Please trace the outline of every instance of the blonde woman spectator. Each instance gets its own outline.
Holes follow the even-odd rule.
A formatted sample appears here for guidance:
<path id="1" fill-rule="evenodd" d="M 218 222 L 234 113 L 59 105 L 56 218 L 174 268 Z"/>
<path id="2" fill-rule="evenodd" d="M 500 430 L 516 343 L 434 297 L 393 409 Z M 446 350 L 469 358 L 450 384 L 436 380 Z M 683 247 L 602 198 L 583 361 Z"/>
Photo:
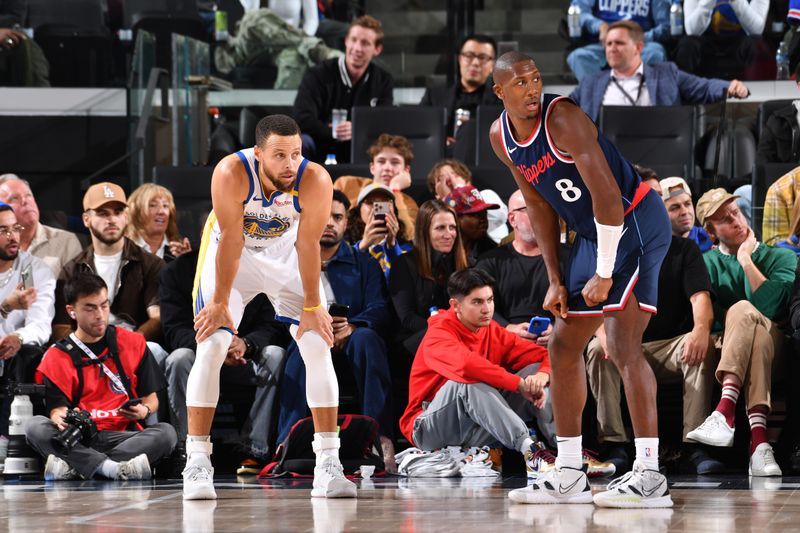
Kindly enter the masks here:
<path id="1" fill-rule="evenodd" d="M 188 238 L 181 238 L 177 228 L 177 222 L 176 209 L 172 194 L 169 190 L 159 185 L 148 183 L 140 186 L 131 194 L 128 201 L 130 222 L 126 230 L 126 236 L 145 250 L 167 261 L 191 250 Z"/>

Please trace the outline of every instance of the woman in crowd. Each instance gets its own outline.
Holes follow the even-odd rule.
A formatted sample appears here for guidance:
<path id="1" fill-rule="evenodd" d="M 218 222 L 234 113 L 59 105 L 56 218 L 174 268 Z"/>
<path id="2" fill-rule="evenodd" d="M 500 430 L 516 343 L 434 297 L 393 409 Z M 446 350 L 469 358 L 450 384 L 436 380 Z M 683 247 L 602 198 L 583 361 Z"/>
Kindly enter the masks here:
<path id="1" fill-rule="evenodd" d="M 444 201 L 453 189 L 467 185 L 472 184 L 472 174 L 469 168 L 460 161 L 453 159 L 444 159 L 435 164 L 429 172 L 427 180 L 428 190 L 436 199 Z M 500 208 L 488 213 L 488 235 L 497 245 L 510 233 L 506 224 L 509 209 L 496 192 L 490 189 L 484 189 L 479 192 L 486 203 L 498 205 Z"/>
<path id="2" fill-rule="evenodd" d="M 356 205 L 348 212 L 348 223 L 349 241 L 354 243 L 355 250 L 372 255 L 379 263 L 388 281 L 392 262 L 398 257 L 412 248 L 412 244 L 401 237 L 405 234 L 405 223 L 399 219 L 394 193 L 387 186 L 376 183 L 372 183 L 360 191 Z M 390 208 L 381 213 L 377 213 L 374 207 L 377 202 L 380 208 L 390 204 Z"/>
<path id="3" fill-rule="evenodd" d="M 178 232 L 177 225 L 176 207 L 171 192 L 162 186 L 151 183 L 146 183 L 137 188 L 128 198 L 129 214 L 129 223 L 126 229 L 126 236 L 147 251 L 154 254 L 168 262 L 178 256 L 191 250 L 191 246 L 187 238 L 182 238 Z"/>
<path id="4" fill-rule="evenodd" d="M 440 200 L 429 200 L 421 206 L 416 220 L 414 246 L 410 252 L 400 256 L 394 261 L 389 279 L 389 292 L 400 323 L 398 339 L 410 363 L 427 329 L 427 319 L 433 311 L 449 308 L 449 297 L 447 293 L 447 280 L 452 273 L 468 267 L 455 210 Z"/>

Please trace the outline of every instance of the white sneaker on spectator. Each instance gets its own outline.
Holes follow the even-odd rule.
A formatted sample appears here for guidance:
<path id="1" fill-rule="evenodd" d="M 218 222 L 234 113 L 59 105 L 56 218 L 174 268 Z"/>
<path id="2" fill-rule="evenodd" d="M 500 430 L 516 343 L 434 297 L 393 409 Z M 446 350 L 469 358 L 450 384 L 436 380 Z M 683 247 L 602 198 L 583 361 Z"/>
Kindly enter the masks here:
<path id="1" fill-rule="evenodd" d="M 751 456 L 749 462 L 749 476 L 762 476 L 766 477 L 775 476 L 782 476 L 782 472 L 774 457 L 773 449 L 770 444 L 765 442 L 758 445 Z"/>
<path id="2" fill-rule="evenodd" d="M 73 480 L 80 479 L 80 476 L 67 462 L 56 456 L 51 454 L 47 459 L 44 472 L 44 478 L 46 481 Z"/>
<path id="3" fill-rule="evenodd" d="M 712 446 L 723 447 L 728 447 L 732 446 L 734 437 L 734 428 L 728 425 L 724 415 L 717 411 L 713 411 L 700 426 L 686 434 L 687 439 Z"/>
<path id="4" fill-rule="evenodd" d="M 645 468 L 644 464 L 639 461 L 634 461 L 633 470 L 608 484 L 606 491 L 594 495 L 594 503 L 601 507 L 628 508 L 655 508 L 672 507 L 673 503 L 669 491 L 666 477 L 656 470 L 650 470 Z"/>
<path id="5" fill-rule="evenodd" d="M 513 502 L 531 504 L 573 504 L 592 503 L 592 495 L 585 470 L 566 467 L 560 467 L 543 472 L 529 486 L 510 491 L 509 497 Z"/>
<path id="6" fill-rule="evenodd" d="M 151 468 L 146 454 L 141 454 L 127 461 L 120 462 L 117 477 L 120 480 L 149 480 L 152 476 Z"/>
<path id="7" fill-rule="evenodd" d="M 344 476 L 342 465 L 336 457 L 326 456 L 314 469 L 313 487 L 311 493 L 311 497 L 326 498 L 355 498 L 357 495 L 356 485 Z"/>
<path id="8" fill-rule="evenodd" d="M 209 465 L 195 463 L 191 463 L 186 466 L 182 473 L 183 479 L 183 500 L 208 500 L 217 498 L 213 481 L 214 468 Z"/>

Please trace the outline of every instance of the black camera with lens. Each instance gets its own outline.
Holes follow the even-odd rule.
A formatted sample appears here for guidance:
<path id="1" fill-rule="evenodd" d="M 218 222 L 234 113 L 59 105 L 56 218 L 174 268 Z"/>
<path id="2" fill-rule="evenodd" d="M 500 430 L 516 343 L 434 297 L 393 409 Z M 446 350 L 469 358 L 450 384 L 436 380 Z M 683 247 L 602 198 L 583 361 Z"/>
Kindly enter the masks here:
<path id="1" fill-rule="evenodd" d="M 84 410 L 78 411 L 68 410 L 63 422 L 68 426 L 61 432 L 52 438 L 54 447 L 65 452 L 70 450 L 79 442 L 88 445 L 96 436 L 98 432 L 97 427 L 89 412 Z"/>

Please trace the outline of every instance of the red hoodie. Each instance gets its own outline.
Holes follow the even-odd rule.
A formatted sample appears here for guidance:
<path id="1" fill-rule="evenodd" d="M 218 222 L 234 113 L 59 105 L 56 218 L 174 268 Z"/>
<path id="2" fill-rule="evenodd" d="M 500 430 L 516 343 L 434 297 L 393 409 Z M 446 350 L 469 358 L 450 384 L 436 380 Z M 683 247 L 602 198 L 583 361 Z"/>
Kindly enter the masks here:
<path id="1" fill-rule="evenodd" d="M 521 378 L 514 373 L 531 364 L 541 363 L 540 372 L 550 372 L 547 350 L 531 341 L 523 339 L 505 329 L 493 320 L 488 327 L 482 327 L 475 334 L 460 322 L 454 310 L 450 309 L 428 319 L 429 327 L 415 356 L 409 379 L 409 403 L 400 420 L 400 429 L 411 443 L 415 419 L 422 413 L 423 402 L 431 402 L 439 389 L 449 380 L 461 383 L 485 383 L 499 389 L 516 391 Z"/>

